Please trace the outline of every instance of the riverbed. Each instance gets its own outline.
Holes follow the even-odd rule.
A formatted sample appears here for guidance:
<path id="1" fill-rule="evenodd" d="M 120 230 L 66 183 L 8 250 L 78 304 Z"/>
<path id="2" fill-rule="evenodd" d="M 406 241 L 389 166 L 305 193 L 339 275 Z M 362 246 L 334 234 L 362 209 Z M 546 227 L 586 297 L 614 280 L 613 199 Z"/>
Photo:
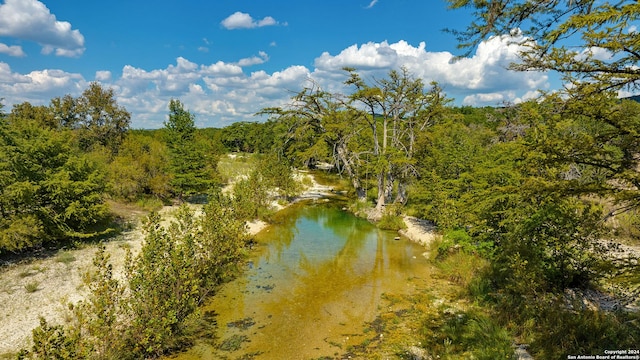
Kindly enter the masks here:
<path id="1" fill-rule="evenodd" d="M 423 255 L 425 248 L 405 238 L 397 239 L 397 232 L 379 230 L 372 224 L 342 209 L 343 203 L 319 200 L 294 205 L 278 213 L 274 223 L 256 235 L 256 244 L 243 275 L 222 287 L 203 309 L 217 324 L 215 335 L 198 341 L 197 345 L 176 357 L 180 359 L 314 359 L 337 356 L 370 337 L 371 323 L 380 312 L 383 297 L 390 295 L 411 294 L 424 285 L 430 274 L 430 265 Z"/>

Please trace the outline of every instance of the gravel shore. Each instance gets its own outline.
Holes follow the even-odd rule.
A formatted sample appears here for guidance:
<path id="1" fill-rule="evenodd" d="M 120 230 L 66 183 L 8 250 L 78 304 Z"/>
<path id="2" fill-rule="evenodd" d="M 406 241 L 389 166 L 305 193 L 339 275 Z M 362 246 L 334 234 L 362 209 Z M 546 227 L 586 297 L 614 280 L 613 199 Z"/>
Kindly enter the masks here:
<path id="1" fill-rule="evenodd" d="M 406 229 L 398 230 L 400 234 L 421 245 L 427 247 L 430 243 L 439 238 L 440 235 L 436 233 L 436 228 L 434 224 L 426 220 L 420 219 L 410 216 L 404 216 L 403 218 L 405 223 L 407 227 Z"/>

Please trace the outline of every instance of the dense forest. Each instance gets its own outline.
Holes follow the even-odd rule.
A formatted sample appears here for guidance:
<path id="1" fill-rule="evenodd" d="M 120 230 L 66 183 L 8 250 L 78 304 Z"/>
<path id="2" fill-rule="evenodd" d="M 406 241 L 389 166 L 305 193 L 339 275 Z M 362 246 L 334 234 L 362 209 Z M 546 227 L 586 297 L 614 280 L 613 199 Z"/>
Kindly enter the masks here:
<path id="1" fill-rule="evenodd" d="M 119 231 L 109 209 L 109 202 L 165 203 L 191 201 L 203 194 L 208 199 L 203 218 L 197 221 L 186 208 L 176 227 L 160 231 L 156 214 L 148 217 L 146 245 L 139 257 L 130 259 L 127 276 L 130 292 L 114 281 L 104 253 L 97 255 L 91 300 L 77 308 L 81 324 L 66 330 L 44 324 L 34 333 L 35 349 L 21 355 L 43 358 L 56 352 L 57 358 L 89 358 L 156 357 L 180 346 L 188 338 L 192 316 L 204 297 L 229 276 L 241 258 L 246 242 L 242 222 L 267 215 L 269 190 L 279 188 L 282 198 L 296 195 L 293 169 L 312 169 L 328 163 L 333 173 L 348 182 L 354 211 L 389 228 L 399 228 L 400 214 L 409 214 L 432 221 L 444 236 L 437 246 L 437 262 L 454 256 L 457 262 L 484 262 L 464 284 L 466 297 L 491 315 L 490 326 L 480 321 L 425 323 L 452 332 L 468 329 L 496 326 L 529 344 L 532 353 L 540 358 L 565 358 L 570 354 L 600 353 L 604 349 L 629 349 L 640 343 L 639 314 L 621 307 L 609 312 L 569 303 L 568 291 L 598 290 L 631 302 L 640 295 L 637 260 L 609 257 L 610 239 L 638 244 L 640 233 L 640 102 L 620 98 L 617 90 L 638 85 L 638 36 L 625 30 L 639 16 L 638 4 L 594 6 L 593 1 L 559 2 L 451 1 L 452 7 L 471 7 L 481 20 L 457 35 L 472 42 L 518 26 L 536 41 L 515 70 L 554 70 L 564 75 L 565 89 L 517 104 L 480 108 L 454 105 L 437 83 L 425 84 L 404 68 L 390 71 L 384 78 L 365 78 L 357 69 L 345 68 L 346 93 L 329 93 L 312 81 L 283 107 L 262 109 L 267 122 L 237 123 L 221 129 L 195 129 L 193 116 L 178 99 L 168 103 L 168 119 L 161 130 L 130 130 L 130 114 L 116 102 L 114 91 L 93 83 L 78 97 L 53 98 L 47 107 L 22 103 L 3 113 L 0 122 L 0 255 L 66 242 L 100 237 Z M 236 184 L 234 197 L 219 192 L 225 182 L 216 167 L 220 156 L 230 152 L 261 153 L 261 164 L 252 175 Z M 492 359 L 512 345 L 461 336 L 458 343 L 446 347 L 437 335 L 429 345 L 435 353 Z M 560 40 L 579 30 L 585 45 L 603 47 L 615 55 L 608 62 L 588 57 L 577 63 L 576 54 L 562 47 Z M 538 24 L 527 31 L 525 19 L 537 19 Z M 574 15 L 557 24 L 559 11 Z M 170 261 L 172 268 L 158 267 L 162 261 Z"/>

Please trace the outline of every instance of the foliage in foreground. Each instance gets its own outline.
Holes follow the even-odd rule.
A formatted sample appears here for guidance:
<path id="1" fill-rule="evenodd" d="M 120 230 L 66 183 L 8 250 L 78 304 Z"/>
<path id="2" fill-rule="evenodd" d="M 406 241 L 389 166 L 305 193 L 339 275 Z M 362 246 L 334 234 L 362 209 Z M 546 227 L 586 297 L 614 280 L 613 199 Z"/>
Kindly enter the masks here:
<path id="1" fill-rule="evenodd" d="M 44 242 L 51 242 L 70 237 L 84 237 L 95 235 L 95 225 L 106 220 L 110 214 L 103 200 L 106 184 L 105 178 L 97 163 L 87 155 L 77 152 L 72 142 L 73 137 L 70 131 L 60 131 L 43 128 L 34 121 L 23 120 L 20 124 L 11 125 L 0 120 L 0 253 L 7 251 L 18 251 L 40 245 Z"/>
<path id="2" fill-rule="evenodd" d="M 74 359 L 78 358 L 97 359 L 127 359 L 156 358 L 167 352 L 189 344 L 202 321 L 198 309 L 204 298 L 214 290 L 216 286 L 234 276 L 242 258 L 245 241 L 245 224 L 237 218 L 233 208 L 229 207 L 230 200 L 219 194 L 214 194 L 201 217 L 197 217 L 186 205 L 179 209 L 174 222 L 166 229 L 160 225 L 160 216 L 151 213 L 145 225 L 146 237 L 140 253 L 136 256 L 129 254 L 123 281 L 114 278 L 113 269 L 103 248 L 98 251 L 94 260 L 95 270 L 86 275 L 90 290 L 89 298 L 72 308 L 72 321 L 64 326 L 51 326 L 43 319 L 40 326 L 33 331 L 34 346 L 29 350 L 21 350 L 20 359 Z"/>
<path id="3" fill-rule="evenodd" d="M 522 274 L 514 274 L 513 281 L 520 281 L 518 288 L 504 288 L 496 286 L 495 261 L 490 263 L 465 246 L 451 247 L 451 242 L 446 240 L 441 243 L 434 243 L 431 249 L 433 261 L 443 279 L 457 285 L 460 290 L 455 306 L 443 304 L 435 311 L 431 309 L 423 311 L 421 330 L 422 347 L 432 356 L 444 359 L 510 359 L 514 353 L 513 344 L 528 344 L 530 353 L 536 358 L 547 359 L 559 359 L 578 354 L 589 355 L 604 354 L 605 349 L 632 349 L 640 340 L 640 314 L 621 311 L 603 311 L 594 305 L 588 306 L 579 299 L 570 300 L 563 292 L 540 289 L 530 277 L 525 279 Z M 508 283 L 511 287 L 517 284 Z"/>

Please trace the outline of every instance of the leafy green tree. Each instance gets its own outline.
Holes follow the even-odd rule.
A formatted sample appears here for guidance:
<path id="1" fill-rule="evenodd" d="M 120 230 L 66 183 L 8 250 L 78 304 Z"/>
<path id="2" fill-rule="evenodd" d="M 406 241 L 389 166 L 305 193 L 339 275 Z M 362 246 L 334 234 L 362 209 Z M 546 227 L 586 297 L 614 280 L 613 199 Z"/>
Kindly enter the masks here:
<path id="1" fill-rule="evenodd" d="M 266 184 L 262 180 L 262 175 L 257 171 L 252 171 L 248 178 L 239 180 L 234 184 L 233 193 L 233 206 L 237 211 L 239 217 L 244 220 L 253 220 L 259 218 L 263 218 L 271 212 L 270 205 L 269 189 Z"/>
<path id="2" fill-rule="evenodd" d="M 523 35 L 520 60 L 511 67 L 516 70 L 533 70 L 554 71 L 561 74 L 565 85 L 560 94 L 554 93 L 548 94 L 538 103 L 526 103 L 514 109 L 524 130 L 525 161 L 520 162 L 533 196 L 541 198 L 554 194 L 556 201 L 570 203 L 592 196 L 614 203 L 616 207 L 607 216 L 638 207 L 638 138 L 637 134 L 638 104 L 617 99 L 620 91 L 637 89 L 640 73 L 637 64 L 640 59 L 640 45 L 635 27 L 640 17 L 640 7 L 637 1 L 600 2 L 592 0 L 580 1 L 504 1 L 449 0 L 452 8 L 469 8 L 473 10 L 475 20 L 463 31 L 454 30 L 460 42 L 459 46 L 470 50 L 481 41 L 493 36 L 501 36 L 505 34 Z M 543 212 L 550 208 L 541 200 L 529 213 Z"/>
<path id="3" fill-rule="evenodd" d="M 346 68 L 350 77 L 345 83 L 354 87 L 354 91 L 348 95 L 328 93 L 313 83 L 293 97 L 292 102 L 286 109 L 264 109 L 263 113 L 275 115 L 280 123 L 285 124 L 288 129 L 283 145 L 283 153 L 288 156 L 303 157 L 305 164 L 312 165 L 320 159 L 327 159 L 334 164 L 335 168 L 349 177 L 359 200 L 366 200 L 366 179 L 374 177 L 377 187 L 376 209 L 371 215 L 374 219 L 381 217 L 386 204 L 392 202 L 403 204 L 408 200 L 408 186 L 417 175 L 414 156 L 417 134 L 443 118 L 448 101 L 434 82 L 427 91 L 421 80 L 412 77 L 406 69 L 390 71 L 388 77 L 368 85 L 354 69 Z"/>
<path id="4" fill-rule="evenodd" d="M 435 82 L 427 92 L 421 79 L 413 78 L 405 67 L 401 71 L 391 70 L 387 78 L 375 80 L 373 84 L 367 84 L 354 69 L 347 68 L 351 78 L 345 83 L 354 86 L 356 90 L 350 95 L 350 101 L 364 105 L 368 113 L 364 118 L 369 123 L 372 145 L 371 154 L 377 185 L 377 197 L 374 218 L 379 218 L 382 214 L 385 205 L 393 200 L 393 190 L 397 190 L 395 202 L 403 204 L 407 201 L 407 185 L 417 173 L 414 164 L 414 159 L 416 135 L 442 118 L 445 106 L 448 102 L 439 86 Z"/>
<path id="5" fill-rule="evenodd" d="M 234 123 L 222 129 L 220 137 L 223 144 L 228 151 L 237 152 L 265 153 L 273 148 L 278 136 L 275 132 L 275 124 L 271 120 L 264 123 L 252 122 L 240 122 Z"/>
<path id="6" fill-rule="evenodd" d="M 520 61 L 511 68 L 518 70 L 549 70 L 561 73 L 565 83 L 564 96 L 549 93 L 542 107 L 527 105 L 518 109 L 518 116 L 528 117 L 527 121 L 535 127 L 529 142 L 536 149 L 544 153 L 548 164 L 553 163 L 553 168 L 560 167 L 566 181 L 558 185 L 573 193 L 593 193 L 603 196 L 614 196 L 624 209 L 636 206 L 638 173 L 636 150 L 638 140 L 635 129 L 638 116 L 637 104 L 630 102 L 619 102 L 617 91 L 637 88 L 640 78 L 640 71 L 636 65 L 640 59 L 640 44 L 634 27 L 640 17 L 640 6 L 636 1 L 598 2 L 593 0 L 577 1 L 503 1 L 448 0 L 452 8 L 468 7 L 475 11 L 475 20 L 464 31 L 454 31 L 459 37 L 461 47 L 470 48 L 490 36 L 508 34 L 517 28 L 523 32 L 525 39 Z"/>
<path id="7" fill-rule="evenodd" d="M 143 196 L 151 195 L 160 198 L 168 198 L 170 194 L 170 177 L 166 170 L 169 162 L 169 153 L 165 143 L 151 136 L 140 132 L 130 131 L 121 145 L 118 154 L 109 165 L 110 187 L 111 193 L 117 197 L 131 201 Z"/>
<path id="8" fill-rule="evenodd" d="M 370 138 L 369 129 L 361 111 L 350 110 L 346 103 L 342 100 L 340 95 L 332 94 L 322 90 L 316 83 L 312 82 L 310 87 L 305 88 L 292 98 L 292 102 L 286 109 L 276 108 L 265 109 L 261 112 L 277 117 L 277 124 L 287 129 L 282 144 L 282 153 L 294 163 L 313 168 L 319 161 L 327 161 L 333 164 L 340 174 L 346 174 L 352 184 L 357 197 L 361 201 L 366 200 L 366 185 L 364 180 L 367 176 L 364 156 L 370 152 Z"/>
<path id="9" fill-rule="evenodd" d="M 80 116 L 80 128 L 84 134 L 81 137 L 81 144 L 83 148 L 90 148 L 94 143 L 105 147 L 115 153 L 123 140 L 126 133 L 129 127 L 130 119 L 130 114 L 125 108 L 118 105 L 115 99 L 115 95 L 113 89 L 105 89 L 94 81 L 82 94 L 78 99 L 78 108 Z"/>
<path id="10" fill-rule="evenodd" d="M 7 118 L 7 120 L 10 124 L 15 121 L 35 121 L 44 127 L 51 129 L 58 129 L 58 125 L 53 112 L 48 106 L 34 106 L 27 102 L 23 103 L 14 105 L 10 113 Z"/>
<path id="11" fill-rule="evenodd" d="M 96 147 L 104 147 L 114 154 L 118 152 L 118 147 L 124 139 L 125 135 L 129 128 L 131 114 L 123 107 L 117 104 L 113 88 L 105 89 L 97 82 L 92 82 L 77 99 L 69 95 L 52 99 L 50 107 L 54 115 L 55 122 L 58 127 L 75 130 L 78 134 L 79 146 L 84 150 L 90 150 Z"/>
<path id="12" fill-rule="evenodd" d="M 213 183 L 213 175 L 207 165 L 203 151 L 197 145 L 196 141 L 194 116 L 187 110 L 179 100 L 172 99 L 169 104 L 169 120 L 165 122 L 166 136 L 166 141 L 169 149 L 170 157 L 170 167 L 172 176 L 171 183 L 174 193 L 182 200 L 185 195 L 191 195 L 202 192 L 209 188 Z"/>
<path id="13" fill-rule="evenodd" d="M 520 220 L 511 224 L 512 228 L 498 250 L 494 278 L 509 297 L 533 296 L 537 293 L 552 292 L 560 292 L 570 287 L 584 288 L 600 277 L 598 254 L 598 237 L 602 233 L 598 223 L 603 213 L 599 207 L 588 201 L 582 201 L 572 198 L 559 200 L 555 197 L 546 198 L 539 196 L 536 202 L 530 202 L 524 199 L 519 203 L 522 210 L 528 210 L 528 214 L 519 212 L 510 220 Z"/>
<path id="14" fill-rule="evenodd" d="M 106 184 L 104 174 L 93 161 L 85 155 L 76 153 L 72 145 L 72 138 L 68 131 L 60 131 L 44 128 L 36 121 L 15 121 L 11 127 L 5 121 L 0 126 L 0 185 L 0 249 L 14 251 L 39 245 L 43 242 L 54 241 L 69 237 L 83 237 L 95 235 L 94 225 L 107 219 L 109 214 L 108 208 L 103 199 Z"/>
<path id="15" fill-rule="evenodd" d="M 558 96 L 549 96 L 540 106 L 528 104 L 529 109 L 536 108 L 535 112 L 530 110 L 526 112 L 528 120 L 535 117 L 536 121 L 527 140 L 531 148 L 537 152 L 544 154 L 544 165 L 559 168 L 557 176 L 563 180 L 557 184 L 565 193 L 573 195 L 593 194 L 614 200 L 619 206 L 611 215 L 640 205 L 640 166 L 637 150 L 640 145 L 640 136 L 637 131 L 640 124 L 640 106 L 637 102 L 625 100 L 621 101 L 609 92 L 600 92 L 578 99 L 563 99 Z"/>
<path id="16" fill-rule="evenodd" d="M 443 229 L 453 229 L 469 225 L 474 211 L 472 206 L 467 207 L 466 203 L 470 201 L 469 196 L 473 193 L 492 186 L 486 176 L 479 175 L 486 170 L 488 176 L 490 172 L 496 173 L 497 169 L 492 156 L 497 151 L 497 145 L 492 144 L 496 136 L 494 132 L 483 126 L 475 124 L 465 125 L 457 116 L 452 116 L 453 119 L 447 120 L 433 126 L 427 131 L 420 133 L 416 143 L 416 153 L 415 157 L 419 175 L 418 180 L 412 188 L 413 193 L 410 205 L 423 216 L 433 221 Z M 500 153 L 504 157 L 506 153 Z"/>
<path id="17" fill-rule="evenodd" d="M 565 76 L 565 80 L 588 92 L 626 88 L 637 88 L 640 74 L 637 64 L 640 59 L 640 45 L 635 27 L 640 17 L 640 4 L 633 0 L 626 0 L 614 2 L 604 2 L 592 0 L 567 1 L 521 0 L 516 1 L 500 0 L 447 0 L 452 8 L 472 8 L 475 19 L 465 30 L 452 30 L 458 37 L 460 47 L 470 49 L 489 36 L 498 36 L 519 31 L 525 36 L 521 62 L 512 66 L 516 70 L 550 70 L 559 72 Z"/>
<path id="18" fill-rule="evenodd" d="M 263 183 L 265 183 L 266 187 L 271 189 L 275 189 L 279 196 L 286 198 L 291 198 L 297 195 L 300 189 L 298 184 L 295 180 L 292 168 L 284 158 L 279 158 L 275 153 L 269 153 L 264 155 L 263 155 L 258 163 L 258 172 L 260 175 Z"/>

